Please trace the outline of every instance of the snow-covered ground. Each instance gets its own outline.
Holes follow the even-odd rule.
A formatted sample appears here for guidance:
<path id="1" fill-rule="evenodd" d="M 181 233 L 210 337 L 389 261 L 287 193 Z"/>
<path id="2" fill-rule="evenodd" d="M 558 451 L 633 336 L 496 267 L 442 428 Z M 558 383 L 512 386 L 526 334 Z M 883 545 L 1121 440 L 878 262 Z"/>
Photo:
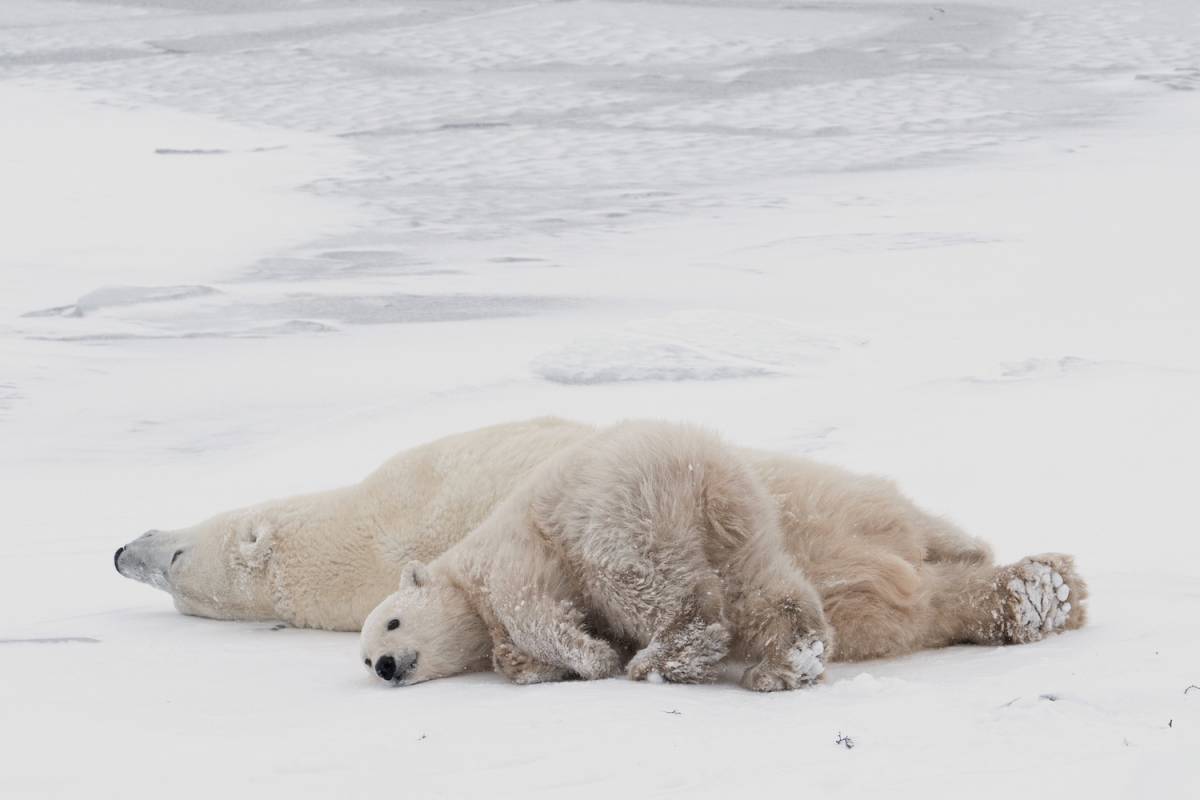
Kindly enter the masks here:
<path id="1" fill-rule="evenodd" d="M 1200 683 L 1200 536 L 1195 509 L 1200 468 L 1200 6 L 1193 0 L 995 0 L 964 2 L 374 0 L 4 0 L 0 5 L 0 797 L 586 796 L 1200 797 Z M 1093 589 L 1089 628 L 1023 648 L 953 648 L 889 662 L 834 665 L 824 686 L 784 695 L 610 681 L 515 688 L 488 674 L 389 691 L 360 669 L 355 636 L 180 617 L 164 595 L 115 575 L 111 551 L 147 528 L 175 528 L 236 505 L 355 481 L 396 450 L 457 430 L 546 412 L 598 422 L 639 415 L 702 421 L 734 439 L 893 476 L 921 503 L 993 542 L 1004 561 L 1049 549 L 1074 552 Z"/>

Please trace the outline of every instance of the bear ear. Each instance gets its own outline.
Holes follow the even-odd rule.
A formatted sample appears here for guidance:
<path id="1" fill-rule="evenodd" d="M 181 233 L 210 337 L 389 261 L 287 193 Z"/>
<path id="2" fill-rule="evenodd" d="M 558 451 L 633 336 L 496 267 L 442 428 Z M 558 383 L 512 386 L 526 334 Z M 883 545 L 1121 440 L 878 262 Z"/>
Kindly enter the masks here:
<path id="1" fill-rule="evenodd" d="M 430 575 L 426 566 L 421 561 L 411 560 L 403 568 L 401 575 L 400 584 L 401 588 L 408 587 L 414 587 L 419 588 L 428 584 L 430 580 Z"/>
<path id="2" fill-rule="evenodd" d="M 235 536 L 237 549 L 247 566 L 253 569 L 263 569 L 272 554 L 274 527 L 268 520 L 255 518 L 241 521 L 235 529 Z"/>

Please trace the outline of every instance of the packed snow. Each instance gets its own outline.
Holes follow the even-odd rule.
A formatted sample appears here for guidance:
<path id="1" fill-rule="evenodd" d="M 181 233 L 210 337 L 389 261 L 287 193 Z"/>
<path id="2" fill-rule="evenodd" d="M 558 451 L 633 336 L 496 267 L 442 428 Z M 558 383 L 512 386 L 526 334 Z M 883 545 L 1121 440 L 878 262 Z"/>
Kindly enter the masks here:
<path id="1" fill-rule="evenodd" d="M 1200 5 L 1193 0 L 1024 0 L 792 3 L 775 0 L 238 0 L 3 0 L 0 28 L 0 797 L 156 797 L 266 796 L 587 797 L 1200 797 L 1200 545 L 1194 510 L 1200 455 L 1200 272 L 1196 268 L 1200 146 Z M 181 617 L 164 594 L 116 575 L 111 553 L 146 529 L 182 527 L 231 506 L 354 482 L 396 451 L 454 431 L 543 413 L 596 422 L 647 416 L 700 422 L 737 441 L 892 476 L 920 503 L 992 542 L 1004 563 L 1045 551 L 1072 552 L 1091 587 L 1089 627 L 1022 647 L 955 647 L 885 662 L 830 664 L 818 686 L 764 697 L 725 683 L 697 688 L 616 680 L 517 687 L 490 673 L 391 690 L 362 670 L 355 635 Z"/>

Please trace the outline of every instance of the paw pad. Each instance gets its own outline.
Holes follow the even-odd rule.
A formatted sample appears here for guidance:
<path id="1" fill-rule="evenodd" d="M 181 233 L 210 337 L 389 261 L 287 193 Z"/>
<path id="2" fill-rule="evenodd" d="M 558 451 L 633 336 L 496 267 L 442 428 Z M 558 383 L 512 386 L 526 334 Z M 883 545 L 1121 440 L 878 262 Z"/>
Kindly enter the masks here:
<path id="1" fill-rule="evenodd" d="M 1006 585 L 1012 599 L 1013 619 L 1013 638 L 1017 641 L 1034 641 L 1066 627 L 1072 606 L 1068 599 L 1071 595 L 1071 585 L 1061 571 L 1067 568 L 1052 562 L 1031 559 L 1018 565 Z"/>
<path id="2" fill-rule="evenodd" d="M 815 636 L 810 636 L 800 642 L 788 653 L 788 660 L 796 675 L 799 683 L 803 684 L 816 682 L 824 672 L 825 668 L 824 656 L 825 648 L 824 642 Z"/>
<path id="3" fill-rule="evenodd" d="M 816 635 L 809 635 L 799 639 L 787 653 L 782 663 L 766 660 L 748 669 L 743 676 L 742 685 L 747 688 L 762 692 L 794 689 L 815 684 L 820 680 L 825 670 L 825 655 L 826 647 L 824 641 Z"/>

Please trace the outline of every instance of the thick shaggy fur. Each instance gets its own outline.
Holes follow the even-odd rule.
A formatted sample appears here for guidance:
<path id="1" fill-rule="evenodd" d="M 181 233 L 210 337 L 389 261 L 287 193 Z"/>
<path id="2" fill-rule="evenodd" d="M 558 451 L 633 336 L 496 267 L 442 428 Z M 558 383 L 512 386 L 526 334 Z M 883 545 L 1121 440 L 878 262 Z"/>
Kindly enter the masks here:
<path id="1" fill-rule="evenodd" d="M 406 567 L 400 590 L 382 603 L 365 622 L 362 638 L 364 662 L 387 665 L 378 674 L 389 682 L 409 684 L 477 668 L 480 653 L 495 653 L 494 666 L 517 682 L 528 683 L 574 675 L 595 679 L 615 674 L 625 663 L 618 649 L 636 650 L 628 669 L 631 678 L 703 683 L 716 677 L 719 662 L 732 652 L 751 663 L 742 683 L 759 691 L 798 687 L 819 678 L 830 636 L 819 596 L 784 548 L 777 512 L 761 480 L 736 452 L 698 429 L 661 423 L 627 423 L 588 437 L 540 467 L 475 530 L 426 568 L 417 561 Z M 462 624 L 464 608 L 478 616 L 479 624 Z"/>
<path id="2" fill-rule="evenodd" d="M 359 631 L 370 612 L 396 589 L 406 561 L 431 561 L 472 531 L 536 469 L 597 432 L 592 427 L 552 418 L 495 426 L 448 437 L 397 455 L 357 486 L 267 503 L 220 515 L 192 528 L 170 532 L 152 531 L 117 551 L 118 571 L 171 593 L 180 612 L 222 619 L 281 620 L 296 626 Z M 890 656 L 953 643 L 1020 643 L 1084 623 L 1086 587 L 1066 555 L 1036 556 L 1006 567 L 994 566 L 989 548 L 944 520 L 926 514 L 899 493 L 891 482 L 788 456 L 741 449 L 740 457 L 757 476 L 775 507 L 784 547 L 819 596 L 832 637 L 832 659 L 848 660 Z"/>

